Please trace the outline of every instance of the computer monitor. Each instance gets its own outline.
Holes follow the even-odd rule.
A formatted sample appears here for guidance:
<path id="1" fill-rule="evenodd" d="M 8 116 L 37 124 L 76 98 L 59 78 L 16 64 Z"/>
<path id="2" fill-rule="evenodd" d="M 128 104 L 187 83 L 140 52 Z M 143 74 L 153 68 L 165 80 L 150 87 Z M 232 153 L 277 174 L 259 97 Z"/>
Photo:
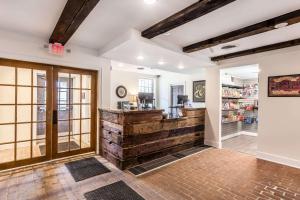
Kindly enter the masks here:
<path id="1" fill-rule="evenodd" d="M 154 99 L 154 93 L 140 93 L 142 92 L 138 93 L 138 97 L 140 101 L 141 102 L 149 104 L 152 104 Z"/>
<path id="2" fill-rule="evenodd" d="M 177 98 L 177 104 L 184 104 L 188 102 L 188 95 L 178 95 Z"/>

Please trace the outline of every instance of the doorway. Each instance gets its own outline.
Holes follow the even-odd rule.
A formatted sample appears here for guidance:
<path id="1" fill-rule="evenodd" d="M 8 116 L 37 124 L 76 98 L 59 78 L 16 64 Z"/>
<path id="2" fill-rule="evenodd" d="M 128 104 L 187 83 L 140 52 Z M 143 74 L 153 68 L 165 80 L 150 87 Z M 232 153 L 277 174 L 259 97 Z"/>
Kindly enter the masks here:
<path id="1" fill-rule="evenodd" d="M 253 155 L 256 155 L 257 151 L 257 147 L 258 125 L 259 121 L 258 116 L 258 105 L 259 101 L 258 97 L 259 89 L 259 81 L 258 77 L 259 69 L 259 65 L 248 65 L 250 66 L 235 67 L 221 70 L 220 76 L 221 74 L 222 92 L 222 105 L 221 109 L 222 117 L 222 126 L 221 131 L 222 147 L 241 152 Z"/>
<path id="2" fill-rule="evenodd" d="M 95 71 L 76 69 L 58 66 L 10 60 L 4 59 L 0 59 L 0 159 L 0 169 L 6 169 L 45 161 L 61 157 L 68 156 L 95 151 L 96 141 L 96 86 L 97 72 Z"/>
<path id="3" fill-rule="evenodd" d="M 172 117 L 177 117 L 178 113 L 178 108 L 179 110 L 178 103 L 178 95 L 184 95 L 184 85 L 171 85 L 171 92 L 170 90 L 171 98 L 171 106 L 169 107 L 170 111 L 169 115 Z"/>
<path id="4" fill-rule="evenodd" d="M 171 106 L 177 106 L 178 104 L 177 99 L 178 95 L 184 95 L 184 85 L 174 85 L 172 86 L 171 87 Z"/>

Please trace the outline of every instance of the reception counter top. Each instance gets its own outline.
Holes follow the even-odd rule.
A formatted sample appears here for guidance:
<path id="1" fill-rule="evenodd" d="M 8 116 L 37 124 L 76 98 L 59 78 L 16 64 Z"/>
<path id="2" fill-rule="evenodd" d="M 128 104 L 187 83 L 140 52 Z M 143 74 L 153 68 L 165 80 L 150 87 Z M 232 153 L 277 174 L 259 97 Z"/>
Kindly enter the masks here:
<path id="1" fill-rule="evenodd" d="M 165 110 L 161 109 L 157 109 L 147 110 L 128 110 L 112 109 L 100 109 L 100 111 L 114 113 L 121 114 L 119 113 L 128 114 L 136 114 L 151 113 L 161 113 Z"/>
<path id="2" fill-rule="evenodd" d="M 114 110 L 100 109 L 100 132 L 99 151 L 101 155 L 120 169 L 125 169 L 132 166 L 154 159 L 195 146 L 204 144 L 205 108 L 182 108 L 183 118 L 167 119 L 163 119 L 163 110 L 152 110 L 132 111 Z"/>

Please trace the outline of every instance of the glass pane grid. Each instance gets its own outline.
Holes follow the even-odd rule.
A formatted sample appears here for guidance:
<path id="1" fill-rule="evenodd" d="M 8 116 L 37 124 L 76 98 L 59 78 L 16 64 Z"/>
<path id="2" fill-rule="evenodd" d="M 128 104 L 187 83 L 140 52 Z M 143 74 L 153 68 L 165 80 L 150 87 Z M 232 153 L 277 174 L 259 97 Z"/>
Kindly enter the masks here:
<path id="1" fill-rule="evenodd" d="M 13 140 L 9 140 L 2 142 L 0 136 L 0 145 L 9 152 L 0 162 L 4 163 L 8 161 L 12 161 L 28 159 L 35 157 L 46 156 L 46 112 L 47 86 L 46 71 L 29 68 L 8 67 L 5 70 L 11 74 L 10 79 L 1 79 L 6 76 L 0 73 L 0 87 L 1 85 L 11 87 L 11 96 L 7 95 L 7 99 L 0 99 L 0 105 L 11 106 L 13 116 L 11 121 L 0 121 L 0 126 L 11 126 L 12 136 Z M 90 141 L 91 115 L 92 79 L 92 75 L 73 74 L 65 73 L 59 80 L 66 78 L 66 83 L 58 84 L 62 97 L 58 103 L 69 114 L 67 121 L 78 121 L 76 126 L 78 131 L 75 130 L 75 124 L 69 123 L 67 134 L 69 135 L 58 137 L 62 139 L 58 142 L 68 142 L 60 147 L 58 151 L 70 151 L 82 148 L 87 148 L 91 146 Z M 62 96 L 64 91 L 66 99 Z M 1 66 L 0 72 L 2 72 Z M 2 150 L 0 146 L 0 151 Z"/>
<path id="2" fill-rule="evenodd" d="M 73 121 L 86 120 L 91 120 L 91 118 L 73 118 L 75 119 L 69 118 L 71 119 L 62 120 L 58 120 L 58 122 L 64 122 Z"/>
<path id="3" fill-rule="evenodd" d="M 139 92 L 149 93 L 153 93 L 153 80 L 151 79 L 139 79 Z"/>
<path id="4" fill-rule="evenodd" d="M 63 90 L 61 89 L 72 90 L 81 90 L 86 91 L 90 91 L 93 89 L 87 88 L 83 88 L 69 87 L 57 87 L 57 90 Z M 33 87 L 38 87 L 36 86 L 30 86 Z M 14 85 L 9 85 L 12 86 L 16 86 Z M 47 87 L 43 87 L 41 88 L 45 88 Z M 0 85 L 1 87 L 1 83 Z M 30 87 L 29 85 L 28 87 Z"/>
<path id="5" fill-rule="evenodd" d="M 47 88 L 47 86 L 40 86 L 36 85 L 35 86 L 33 85 L 16 84 L 1 84 L 0 82 L 0 86 L 16 86 L 20 87 L 35 88 Z"/>
<path id="6" fill-rule="evenodd" d="M 70 135 L 72 136 L 85 135 L 90 134 L 90 132 L 85 132 L 87 133 L 74 134 Z"/>
<path id="7" fill-rule="evenodd" d="M 23 105 L 30 105 L 28 106 L 33 105 L 46 106 L 46 104 L 44 103 L 19 103 L 16 105 L 22 106 Z M 15 105 L 17 104 L 0 104 L 1 105 Z"/>
<path id="8" fill-rule="evenodd" d="M 34 70 L 31 68 L 23 68 L 11 67 L 11 74 L 0 74 L 0 92 L 8 94 L 5 99 L 0 99 L 0 107 L 13 108 L 8 112 L 3 112 L 8 110 L 0 110 L 0 114 L 6 118 L 6 122 L 0 119 L 0 132 L 5 134 L 5 138 L 1 138 L 1 134 L 0 135 L 0 151 L 1 159 L 0 163 L 4 163 L 10 161 L 23 160 L 32 158 L 33 148 L 33 143 L 37 138 L 33 138 L 35 130 L 34 127 L 35 124 L 46 124 L 45 117 L 38 119 L 34 119 L 35 112 L 39 111 L 42 112 L 46 112 L 46 70 Z M 41 81 L 35 77 L 43 73 L 43 80 Z M 39 101 L 40 97 L 40 91 L 42 91 L 44 100 L 43 102 Z M 0 66 L 0 72 L 3 72 L 3 68 Z M 35 102 L 33 98 L 37 99 Z"/>
<path id="9" fill-rule="evenodd" d="M 57 97 L 58 108 L 61 106 L 66 108 L 66 110 L 61 112 L 69 113 L 66 118 L 57 120 L 60 122 L 57 126 L 62 126 L 64 122 L 69 124 L 69 130 L 58 131 L 58 153 L 77 150 L 82 148 L 82 135 L 90 135 L 90 131 L 91 111 L 91 75 L 69 74 L 64 74 L 65 79 L 59 77 L 59 81 L 67 81 L 66 78 L 67 76 L 69 84 L 67 88 L 65 84 L 61 87 L 61 84 L 57 84 L 60 86 L 57 91 L 58 92 Z M 84 147 L 91 145 L 86 143 L 91 141 L 85 140 Z M 66 91 L 69 94 L 61 94 Z M 58 127 L 58 129 L 63 129 L 62 127 Z"/>

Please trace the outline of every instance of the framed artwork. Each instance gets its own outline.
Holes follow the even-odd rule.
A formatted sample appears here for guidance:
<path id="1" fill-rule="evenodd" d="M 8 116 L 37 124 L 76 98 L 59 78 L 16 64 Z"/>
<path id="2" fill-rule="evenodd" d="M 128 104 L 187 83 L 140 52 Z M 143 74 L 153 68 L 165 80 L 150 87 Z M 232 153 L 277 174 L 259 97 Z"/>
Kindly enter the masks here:
<path id="1" fill-rule="evenodd" d="M 277 76 L 273 76 L 268 78 L 268 96 L 271 97 L 300 97 L 300 74 L 296 75 L 289 75 Z"/>
<path id="2" fill-rule="evenodd" d="M 120 98 L 125 98 L 127 95 L 127 89 L 123 86 L 118 86 L 116 89 L 116 95 Z"/>
<path id="3" fill-rule="evenodd" d="M 202 80 L 203 81 L 194 81 L 193 84 L 193 102 L 205 102 L 206 88 L 206 81 Z"/>

